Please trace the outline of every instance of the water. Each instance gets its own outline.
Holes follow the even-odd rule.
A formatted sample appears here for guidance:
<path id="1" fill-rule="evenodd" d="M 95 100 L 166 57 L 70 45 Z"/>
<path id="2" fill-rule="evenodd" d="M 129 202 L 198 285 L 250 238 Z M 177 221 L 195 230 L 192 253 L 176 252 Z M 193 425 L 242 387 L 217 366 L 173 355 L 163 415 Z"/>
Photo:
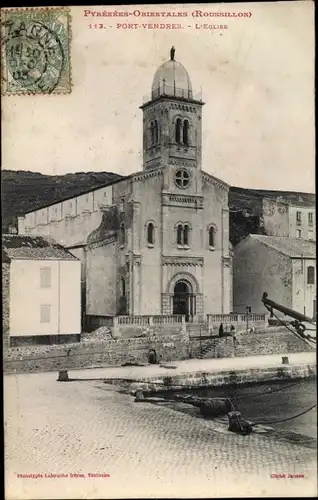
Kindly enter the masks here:
<path id="1" fill-rule="evenodd" d="M 312 380 L 304 380 L 296 381 L 267 383 L 235 387 L 236 386 L 216 388 L 198 389 L 182 391 L 173 391 L 162 393 L 161 397 L 170 398 L 175 394 L 192 395 L 211 398 L 216 397 L 229 397 L 244 419 L 272 427 L 278 431 L 290 432 L 317 439 L 317 408 L 290 420 L 286 420 L 295 416 L 316 404 L 317 400 L 316 387 L 316 379 Z M 195 417 L 200 417 L 199 413 L 196 408 L 190 407 L 190 405 L 183 405 L 181 410 L 191 414 Z M 175 409 L 180 409 L 180 405 L 176 404 Z"/>

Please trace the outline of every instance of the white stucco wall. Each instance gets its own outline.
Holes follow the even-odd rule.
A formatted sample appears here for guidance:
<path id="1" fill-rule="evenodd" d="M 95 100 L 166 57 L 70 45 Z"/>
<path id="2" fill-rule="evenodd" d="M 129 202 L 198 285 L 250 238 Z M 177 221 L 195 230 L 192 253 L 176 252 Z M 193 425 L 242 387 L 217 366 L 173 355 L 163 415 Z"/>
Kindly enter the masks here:
<path id="1" fill-rule="evenodd" d="M 312 317 L 314 316 L 314 301 L 316 302 L 316 259 L 293 259 L 292 263 L 293 277 L 293 284 L 292 307 L 295 310 L 307 316 Z M 313 266 L 315 270 L 315 283 L 312 284 L 308 283 L 308 266 Z"/>
<path id="2" fill-rule="evenodd" d="M 316 214 L 315 207 L 294 206 L 290 206 L 289 211 L 289 222 L 290 232 L 289 236 L 293 237 L 297 237 L 297 230 L 301 230 L 301 238 L 307 239 L 311 239 L 316 240 Z M 297 212 L 301 212 L 301 220 L 299 223 L 297 220 Z M 309 214 L 312 214 L 312 224 L 309 220 Z"/>
<path id="3" fill-rule="evenodd" d="M 70 334 L 78 334 L 81 330 L 81 306 L 80 283 L 81 263 L 77 261 L 43 261 L 13 260 L 11 264 L 10 285 L 10 336 L 24 336 Z M 41 288 L 40 276 L 41 268 L 51 268 L 51 286 L 47 288 Z M 50 321 L 46 323 L 41 323 L 41 305 L 50 306 Z"/>

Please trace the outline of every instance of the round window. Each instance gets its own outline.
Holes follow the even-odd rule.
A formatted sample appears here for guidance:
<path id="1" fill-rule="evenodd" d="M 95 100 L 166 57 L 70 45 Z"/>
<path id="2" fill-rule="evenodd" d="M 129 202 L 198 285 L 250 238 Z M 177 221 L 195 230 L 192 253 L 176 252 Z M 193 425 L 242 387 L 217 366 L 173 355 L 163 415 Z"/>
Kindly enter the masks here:
<path id="1" fill-rule="evenodd" d="M 178 187 L 183 189 L 187 188 L 190 184 L 190 174 L 187 170 L 183 169 L 181 169 L 177 171 L 175 175 L 175 182 Z"/>

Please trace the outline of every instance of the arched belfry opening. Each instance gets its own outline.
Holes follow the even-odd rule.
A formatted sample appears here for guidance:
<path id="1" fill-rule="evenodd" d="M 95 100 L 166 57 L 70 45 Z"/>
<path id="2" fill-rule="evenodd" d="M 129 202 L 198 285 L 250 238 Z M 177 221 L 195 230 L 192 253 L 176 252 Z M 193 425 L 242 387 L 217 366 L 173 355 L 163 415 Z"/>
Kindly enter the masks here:
<path id="1" fill-rule="evenodd" d="M 176 122 L 175 129 L 175 142 L 178 144 L 182 143 L 181 142 L 181 135 L 182 123 L 180 118 L 178 118 Z"/>
<path id="2" fill-rule="evenodd" d="M 195 296 L 193 292 L 191 284 L 185 280 L 181 280 L 176 283 L 174 287 L 173 300 L 173 315 L 184 315 L 186 318 L 187 322 L 191 316 L 195 315 Z"/>
<path id="3" fill-rule="evenodd" d="M 170 47 L 170 58 L 160 65 L 154 73 L 150 93 L 144 96 L 144 102 L 140 107 L 143 111 L 143 166 L 145 170 L 164 166 L 177 155 L 179 160 L 184 159 L 201 164 L 201 108 L 203 104 L 201 94 L 194 94 L 190 76 L 183 64 L 176 60 L 176 48 Z"/>
<path id="4" fill-rule="evenodd" d="M 184 120 L 183 127 L 183 143 L 186 147 L 189 143 L 189 122 L 188 120 Z"/>

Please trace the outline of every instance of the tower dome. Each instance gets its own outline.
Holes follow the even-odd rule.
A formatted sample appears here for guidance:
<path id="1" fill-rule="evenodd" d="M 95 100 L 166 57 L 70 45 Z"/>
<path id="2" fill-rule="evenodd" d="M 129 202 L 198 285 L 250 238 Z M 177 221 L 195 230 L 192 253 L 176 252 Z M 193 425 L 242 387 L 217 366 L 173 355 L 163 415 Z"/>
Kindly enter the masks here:
<path id="1" fill-rule="evenodd" d="M 155 73 L 152 85 L 152 99 L 155 99 L 162 95 L 177 97 L 188 99 L 192 99 L 192 84 L 188 73 L 182 64 L 174 60 L 175 50 L 173 46 L 170 51 L 170 60 L 167 61 L 160 66 Z"/>

